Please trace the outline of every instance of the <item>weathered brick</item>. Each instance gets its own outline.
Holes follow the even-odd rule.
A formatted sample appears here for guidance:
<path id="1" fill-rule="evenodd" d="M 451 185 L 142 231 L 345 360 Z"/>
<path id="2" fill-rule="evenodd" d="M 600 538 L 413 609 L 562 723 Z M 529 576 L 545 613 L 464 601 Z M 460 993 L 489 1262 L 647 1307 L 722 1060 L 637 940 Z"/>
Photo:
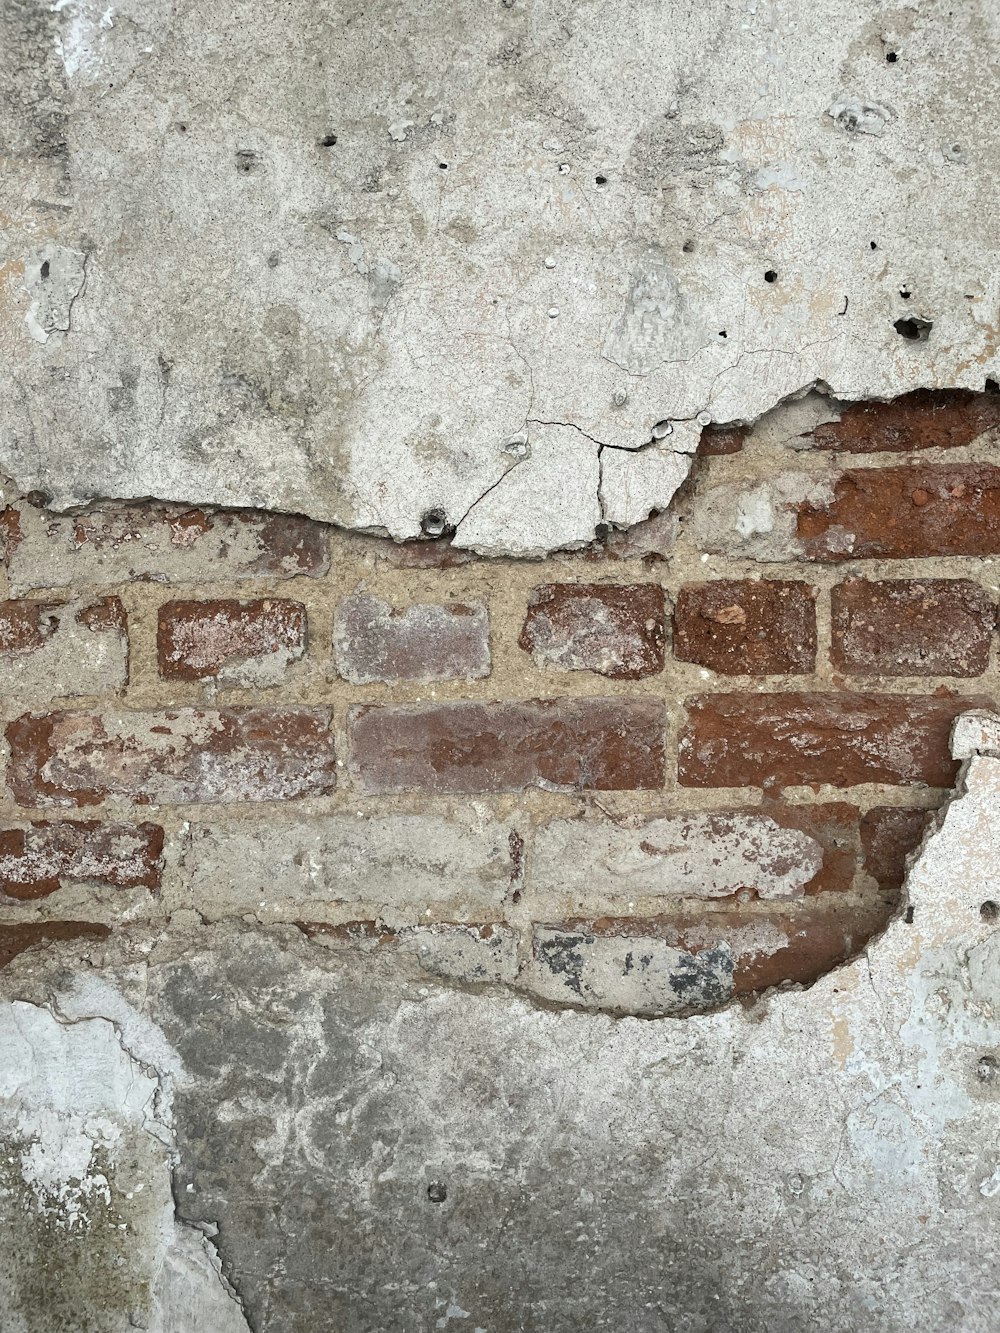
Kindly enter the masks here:
<path id="1" fill-rule="evenodd" d="M 211 679 L 221 683 L 254 688 L 280 684 L 286 677 L 289 664 L 302 658 L 306 642 L 306 610 L 300 602 L 284 599 L 260 599 L 248 601 L 226 600 L 172 600 L 159 608 L 157 641 L 159 673 L 163 679 L 195 681 Z"/>
<path id="2" fill-rule="evenodd" d="M 416 902 L 424 904 L 448 902 L 456 915 L 476 917 L 498 913 L 517 870 L 509 826 L 468 812 L 463 816 L 444 817 L 436 814 L 392 814 L 367 818 L 343 815 L 260 822 L 190 824 L 180 859 L 179 880 L 186 903 L 208 918 L 242 911 L 287 918 L 290 905 L 314 905 L 325 902 L 367 902 L 375 908 L 395 910 Z"/>
<path id="3" fill-rule="evenodd" d="M 247 511 L 212 512 L 172 505 L 150 503 L 113 508 L 78 516 L 57 515 L 26 505 L 6 512 L 6 549 L 11 588 L 16 595 L 37 588 L 86 587 L 146 580 L 165 582 L 236 580 L 261 577 L 288 578 L 298 575 L 321 576 L 329 566 L 326 526 L 300 517 Z"/>
<path id="4" fill-rule="evenodd" d="M 616 824 L 606 820 L 556 820 L 536 830 L 528 846 L 525 888 L 531 894 L 565 894 L 582 903 L 597 896 L 698 898 L 785 899 L 831 890 L 844 891 L 852 886 L 857 847 L 857 810 L 851 806 L 837 803 L 814 806 L 769 806 L 765 813 L 758 809 L 686 813 Z"/>
<path id="5" fill-rule="evenodd" d="M 109 926 L 92 922 L 71 920 L 67 921 L 28 922 L 11 924 L 7 923 L 0 924 L 0 968 L 5 967 L 19 954 L 36 945 L 71 940 L 85 939 L 98 940 L 105 939 L 112 933 Z"/>
<path id="6" fill-rule="evenodd" d="M 837 669 L 849 674 L 892 676 L 977 676 L 986 670 L 997 611 L 991 598 L 981 586 L 968 580 L 953 579 L 869 581 L 855 578 L 832 589 L 832 637 L 831 660 Z"/>
<path id="7" fill-rule="evenodd" d="M 780 787 L 803 784 L 830 784 L 843 787 L 864 783 L 951 785 L 958 767 L 949 754 L 949 735 L 953 719 L 970 707 L 985 705 L 982 699 L 935 698 L 882 694 L 769 693 L 705 695 L 688 700 L 688 718 L 679 746 L 679 781 L 686 786 L 751 786 Z"/>
<path id="8" fill-rule="evenodd" d="M 357 921 L 338 925 L 313 922 L 297 922 L 299 928 L 310 938 L 332 947 L 342 943 L 352 948 L 373 951 L 391 950 L 413 960 L 428 974 L 451 981 L 474 985 L 509 983 L 514 982 L 519 970 L 516 933 L 509 927 L 496 922 L 473 924 L 448 922 L 391 930 L 380 921 Z"/>
<path id="9" fill-rule="evenodd" d="M 638 698 L 443 704 L 352 708 L 349 717 L 352 768 L 362 789 L 369 792 L 417 790 L 462 793 L 521 790 L 535 785 L 554 790 L 621 790 L 659 788 L 664 783 L 664 705 L 658 700 Z"/>
<path id="10" fill-rule="evenodd" d="M 119 690 L 127 681 L 129 648 L 126 611 L 118 597 L 109 597 L 63 604 L 32 600 L 0 601 L 0 664 L 7 698 L 24 703 Z"/>
<path id="11" fill-rule="evenodd" d="M 678 659 L 699 664 L 721 674 L 767 675 L 809 672 L 814 669 L 816 650 L 815 593 L 809 584 L 794 581 L 722 580 L 685 585 L 678 594 L 673 620 L 673 652 Z"/>
<path id="12" fill-rule="evenodd" d="M 804 501 L 799 508 L 795 532 L 805 558 L 824 561 L 858 558 L 899 559 L 940 556 L 980 556 L 1000 553 L 1000 467 L 982 464 L 918 465 L 846 470 L 836 478 L 832 499 L 816 502 Z"/>
<path id="13" fill-rule="evenodd" d="M 56 822 L 36 821 L 26 826 L 0 829 L 0 893 L 10 898 L 27 900 L 46 896 L 67 883 L 91 883 L 120 888 L 141 887 L 156 890 L 160 885 L 164 832 L 160 826 L 150 823 L 128 825 L 69 820 Z"/>
<path id="14" fill-rule="evenodd" d="M 871 808 L 861 819 L 861 835 L 865 868 L 883 890 L 899 890 L 905 876 L 907 858 L 919 845 L 934 816 L 931 810 L 883 806 Z"/>
<path id="15" fill-rule="evenodd" d="M 262 801 L 329 794 L 335 787 L 334 743 L 327 710 L 307 708 L 234 708 L 210 710 L 182 708 L 157 712 L 115 712 L 102 714 L 66 711 L 24 715 L 9 724 L 5 733 L 11 749 L 9 780 L 19 803 L 26 806 L 87 806 L 118 795 L 139 804 Z"/>
<path id="16" fill-rule="evenodd" d="M 638 679 L 661 672 L 664 666 L 665 617 L 663 588 L 656 584 L 567 584 L 550 583 L 534 588 L 518 646 L 531 653 L 536 664 L 548 669 L 589 670 L 613 679 Z"/>
<path id="17" fill-rule="evenodd" d="M 698 456 L 717 456 L 730 455 L 741 451 L 750 428 L 745 425 L 730 425 L 712 424 L 702 430 L 697 450 Z"/>
<path id="18" fill-rule="evenodd" d="M 733 999 L 781 985 L 808 984 L 861 949 L 881 922 L 869 914 L 836 910 L 815 900 L 812 908 L 777 909 L 751 915 L 732 910 L 711 913 L 570 920 L 556 926 L 544 925 L 535 928 L 531 959 L 517 984 L 549 1002 L 650 1016 L 712 1010 Z"/>
<path id="19" fill-rule="evenodd" d="M 847 452 L 910 451 L 928 448 L 947 448 L 967 445 L 987 431 L 1000 426 L 1000 395 L 963 389 L 941 390 L 919 389 L 886 402 L 857 402 L 843 405 L 838 419 L 820 423 L 809 434 L 814 446 L 821 449 Z"/>
<path id="20" fill-rule="evenodd" d="M 359 590 L 340 602 L 335 613 L 333 645 L 337 670 L 342 677 L 354 684 L 391 683 L 402 681 L 427 682 L 454 679 L 475 679 L 490 675 L 489 620 L 483 603 L 416 604 L 400 610 Z"/>

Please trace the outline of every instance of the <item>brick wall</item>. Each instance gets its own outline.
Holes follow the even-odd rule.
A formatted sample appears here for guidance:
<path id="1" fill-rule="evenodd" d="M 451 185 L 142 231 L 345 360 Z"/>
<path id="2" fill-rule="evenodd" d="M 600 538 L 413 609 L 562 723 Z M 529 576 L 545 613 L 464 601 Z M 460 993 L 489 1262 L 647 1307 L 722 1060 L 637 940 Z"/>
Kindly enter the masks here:
<path id="1" fill-rule="evenodd" d="M 689 1012 L 781 983 L 807 982 L 863 947 L 897 909 L 905 859 L 956 778 L 947 738 L 958 713 L 996 701 L 996 561 L 1000 553 L 1000 395 L 917 392 L 891 403 L 837 407 L 815 396 L 779 409 L 754 429 L 706 430 L 693 476 L 670 513 L 544 562 L 487 562 L 434 540 L 407 546 L 346 535 L 298 518 L 148 504 L 64 517 L 14 498 L 2 516 L 7 601 L 0 603 L 6 772 L 0 843 L 0 962 L 45 939 L 81 934 L 92 949 L 119 923 L 238 916 L 300 929 L 324 947 L 397 951 L 430 973 L 468 984 L 507 983 L 546 1001 L 642 1013 Z"/>

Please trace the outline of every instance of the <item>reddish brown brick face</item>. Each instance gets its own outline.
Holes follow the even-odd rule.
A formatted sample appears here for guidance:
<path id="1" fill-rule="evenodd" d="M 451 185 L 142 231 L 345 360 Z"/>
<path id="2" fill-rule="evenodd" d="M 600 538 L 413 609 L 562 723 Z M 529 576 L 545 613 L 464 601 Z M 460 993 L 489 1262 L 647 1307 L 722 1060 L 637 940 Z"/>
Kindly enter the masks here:
<path id="1" fill-rule="evenodd" d="M 821 505 L 802 504 L 798 515 L 797 534 L 807 558 L 824 561 L 854 558 L 908 558 L 942 556 L 978 556 L 1000 554 L 1000 468 L 984 464 L 848 469 L 837 478 L 833 500 Z"/>
<path id="2" fill-rule="evenodd" d="M 227 600 L 176 600 L 165 603 L 159 610 L 157 639 L 159 674 L 164 679 L 190 681 L 212 679 L 231 671 L 236 682 L 261 683 L 254 680 L 253 667 L 270 666 L 279 677 L 288 663 L 301 657 L 305 649 L 306 613 L 301 603 L 285 599 L 262 599 L 247 601 Z"/>
<path id="3" fill-rule="evenodd" d="M 967 445 L 988 430 L 1000 427 L 1000 395 L 966 390 L 933 390 L 920 389 L 887 402 L 858 402 L 845 406 L 838 420 L 821 423 L 810 434 L 817 448 L 849 452 L 908 451 L 934 447 L 941 448 Z"/>
<path id="4" fill-rule="evenodd" d="M 352 768 L 363 791 L 419 791 L 465 793 L 514 791 L 537 785 L 557 790 L 621 790 L 659 788 L 664 783 L 664 707 L 654 699 L 566 699 L 513 703 L 468 703 L 354 708 L 349 717 Z"/>
<path id="5" fill-rule="evenodd" d="M 860 827 L 865 869 L 883 889 L 898 889 L 904 880 L 907 858 L 919 845 L 933 818 L 933 812 L 929 810 L 883 806 L 872 808 L 863 816 Z"/>
<path id="6" fill-rule="evenodd" d="M 206 709 L 183 708 L 158 712 L 120 712 L 100 714 L 68 711 L 25 715 L 8 725 L 6 733 L 12 756 L 8 779 L 18 801 L 25 806 L 84 806 L 97 804 L 111 796 L 122 796 L 138 804 L 260 801 L 329 794 L 335 787 L 334 742 L 326 710 L 305 708 L 254 708 Z"/>
<path id="7" fill-rule="evenodd" d="M 355 684 L 474 679 L 487 676 L 490 670 L 489 619 L 483 603 L 415 604 L 399 611 L 382 600 L 359 591 L 337 604 L 334 629 L 334 652 L 338 674 Z"/>
<path id="8" fill-rule="evenodd" d="M 679 781 L 688 787 L 741 786 L 783 787 L 806 784 L 829 784 L 843 788 L 864 783 L 951 785 L 957 768 L 949 753 L 950 728 L 956 716 L 972 706 L 989 706 L 986 700 L 922 698 L 902 695 L 849 695 L 826 693 L 706 694 L 688 702 L 688 719 L 680 742 Z"/>
<path id="9" fill-rule="evenodd" d="M 156 890 L 160 884 L 164 832 L 160 826 L 149 823 L 123 825 L 70 820 L 55 822 L 34 822 L 26 827 L 0 830 L 0 894 L 19 900 L 35 899 L 53 893 L 63 882 L 91 883 L 120 888 L 142 887 Z"/>
<path id="10" fill-rule="evenodd" d="M 871 581 L 856 579 L 841 584 L 832 590 L 832 662 L 837 669 L 850 675 L 975 677 L 986 670 L 996 615 L 994 603 L 982 587 L 968 580 L 903 580 Z"/>
<path id="11" fill-rule="evenodd" d="M 664 666 L 665 614 L 663 589 L 655 584 L 547 584 L 534 588 L 518 645 L 531 654 L 539 667 L 560 670 L 589 670 L 613 679 L 640 679 L 661 672 Z"/>
<path id="12" fill-rule="evenodd" d="M 693 662 L 721 674 L 736 675 L 792 674 L 813 671 L 816 652 L 816 623 L 814 593 L 810 585 L 801 582 L 772 580 L 721 580 L 684 586 L 678 594 L 674 615 L 673 652 L 678 659 Z"/>

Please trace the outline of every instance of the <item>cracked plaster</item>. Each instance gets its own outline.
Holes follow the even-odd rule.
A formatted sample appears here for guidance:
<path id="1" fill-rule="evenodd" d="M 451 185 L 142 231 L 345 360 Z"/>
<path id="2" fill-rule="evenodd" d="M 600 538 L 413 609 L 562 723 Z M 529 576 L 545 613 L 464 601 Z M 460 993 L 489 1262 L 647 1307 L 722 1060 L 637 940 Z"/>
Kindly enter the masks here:
<path id="1" fill-rule="evenodd" d="M 862 0 L 808 7 L 762 0 L 501 3 L 241 4 L 24 0 L 4 13 L 9 47 L 0 311 L 0 468 L 62 509 L 104 498 L 154 497 L 292 511 L 399 538 L 418 536 L 428 514 L 463 547 L 528 556 L 589 541 L 599 523 L 627 526 L 666 506 L 687 471 L 700 420 L 748 421 L 815 384 L 843 399 L 889 397 L 919 386 L 980 387 L 997 372 L 997 236 L 992 205 L 998 141 L 991 62 L 1000 16 L 985 0 L 878 8 Z M 926 340 L 900 337 L 897 321 L 928 321 Z"/>
<path id="2" fill-rule="evenodd" d="M 689 1019 L 649 1021 L 548 1010 L 496 989 L 441 984 L 395 960 L 308 944 L 296 930 L 174 926 L 158 941 L 123 940 L 81 965 L 70 948 L 20 956 L 7 972 L 0 1112 L 28 1140 L 57 1120 L 62 1138 L 79 1136 L 94 1111 L 147 1147 L 146 1158 L 102 1159 L 97 1168 L 118 1208 L 128 1180 L 134 1222 L 136 1170 L 156 1197 L 153 1220 L 131 1232 L 127 1252 L 136 1284 L 196 1264 L 191 1331 L 245 1328 L 232 1285 L 254 1333 L 336 1328 L 364 1333 L 455 1326 L 492 1333 L 610 1327 L 639 1330 L 844 1330 L 986 1333 L 995 1327 L 993 1260 L 1000 1126 L 995 913 L 986 910 L 1000 861 L 1000 759 L 993 716 L 971 715 L 958 724 L 955 750 L 967 757 L 956 792 L 911 865 L 902 912 L 867 952 L 812 985 Z M 13 1231 L 0 1296 L 17 1333 L 51 1333 L 53 1322 L 26 1304 L 44 1243 L 48 1278 L 72 1282 L 82 1327 L 124 1331 L 134 1294 L 79 1277 L 34 1204 L 21 1211 L 8 1184 L 0 1208 Z M 84 1099 L 70 1103 L 66 1070 L 84 1066 Z M 209 1233 L 222 1273 L 191 1239 Z M 87 1252 L 107 1253 L 88 1217 Z M 22 1147 L 13 1184 L 32 1180 Z M 173 1218 L 163 1188 L 172 1152 Z M 95 1186 L 86 1171 L 72 1188 Z"/>

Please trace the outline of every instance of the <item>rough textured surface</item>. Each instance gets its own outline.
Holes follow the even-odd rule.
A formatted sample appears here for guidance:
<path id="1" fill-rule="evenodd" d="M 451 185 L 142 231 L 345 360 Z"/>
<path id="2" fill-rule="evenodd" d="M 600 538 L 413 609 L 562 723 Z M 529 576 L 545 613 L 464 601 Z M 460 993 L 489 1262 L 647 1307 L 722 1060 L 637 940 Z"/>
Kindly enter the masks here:
<path id="1" fill-rule="evenodd" d="M 403 680 L 424 681 L 483 678 L 490 673 L 489 620 L 485 606 L 456 603 L 443 605 L 419 604 L 400 610 L 359 590 L 338 604 L 334 624 L 334 655 L 338 673 L 354 684 L 395 683 Z"/>
<path id="2" fill-rule="evenodd" d="M 989 223 L 997 138 L 986 49 L 998 39 L 996 12 L 987 4 L 878 11 L 862 0 L 822 5 L 805 20 L 791 7 L 630 0 L 617 6 L 483 5 L 466 0 L 409 9 L 388 1 L 354 9 L 299 1 L 279 11 L 259 0 L 238 7 L 186 0 L 174 10 L 126 0 L 112 8 L 25 0 L 7 16 L 10 94 L 5 106 L 4 422 L 0 467 L 62 507 L 103 495 L 264 506 L 413 537 L 432 513 L 476 549 L 539 552 L 590 540 L 598 521 L 632 522 L 668 504 L 697 442 L 699 414 L 722 423 L 749 420 L 818 381 L 843 399 L 890 396 L 929 385 L 977 389 L 996 371 L 996 240 Z"/>
<path id="3" fill-rule="evenodd" d="M 982 587 L 967 580 L 902 580 L 870 581 L 855 578 L 832 590 L 832 636 L 831 659 L 837 669 L 853 675 L 975 677 L 986 671 L 997 616 L 996 605 Z"/>
<path id="4" fill-rule="evenodd" d="M 793 581 L 721 580 L 711 583 L 687 585 L 679 591 L 673 617 L 675 656 L 726 675 L 796 674 L 813 670 L 816 654 L 815 592 L 809 585 Z"/>
<path id="5" fill-rule="evenodd" d="M 536 663 L 543 668 L 561 670 L 589 670 L 612 679 L 639 679 L 663 671 L 665 634 L 664 593 L 656 584 L 615 585 L 611 584 L 548 584 L 535 588 L 518 642 L 521 648 L 531 653 Z"/>
<path id="6" fill-rule="evenodd" d="M 302 604 L 286 599 L 260 599 L 253 601 L 173 601 L 163 604 L 158 613 L 157 642 L 159 671 L 164 680 L 208 680 L 247 687 L 264 687 L 279 684 L 285 677 L 289 665 L 303 657 L 306 638 L 306 613 Z"/>
<path id="7" fill-rule="evenodd" d="M 120 947 L 22 956 L 6 973 L 0 1113 L 15 1144 L 4 1171 L 21 1206 L 7 1211 L 0 1309 L 16 1333 L 89 1326 L 112 1333 L 144 1324 L 161 1332 L 240 1329 L 243 1315 L 222 1282 L 233 1285 L 255 1332 L 465 1326 L 509 1333 L 530 1326 L 561 1333 L 587 1326 L 769 1330 L 820 1326 L 838 1333 L 991 1329 L 995 1310 L 990 1254 L 997 1188 L 996 912 L 987 910 L 1000 856 L 1000 760 L 978 756 L 908 879 L 907 907 L 861 957 L 804 988 L 678 1022 L 549 1009 L 489 988 L 457 990 L 409 964 L 448 937 L 418 931 L 408 942 L 355 949 L 327 934 L 251 930 L 234 923 L 163 939 L 149 952 L 124 939 Z M 630 941 L 617 921 L 546 932 L 527 972 L 539 988 L 581 999 L 657 977 L 698 927 L 665 917 Z M 694 991 L 736 989 L 753 965 L 753 936 L 721 921 L 686 973 Z M 38 1318 L 34 1286 L 42 1253 L 55 1315 Z M 833 921 L 811 939 L 812 964 L 838 933 Z M 154 1293 L 187 1275 L 186 1305 Z M 131 1229 L 124 1263 L 114 1262 L 119 1217 Z M 79 1071 L 76 1100 L 67 1100 L 65 1070 Z M 723 1177 L 706 1169 L 706 1152 L 728 1163 Z M 172 1201 L 167 1186 L 170 1148 L 176 1147 Z M 783 934 L 780 915 L 756 932 Z"/>

